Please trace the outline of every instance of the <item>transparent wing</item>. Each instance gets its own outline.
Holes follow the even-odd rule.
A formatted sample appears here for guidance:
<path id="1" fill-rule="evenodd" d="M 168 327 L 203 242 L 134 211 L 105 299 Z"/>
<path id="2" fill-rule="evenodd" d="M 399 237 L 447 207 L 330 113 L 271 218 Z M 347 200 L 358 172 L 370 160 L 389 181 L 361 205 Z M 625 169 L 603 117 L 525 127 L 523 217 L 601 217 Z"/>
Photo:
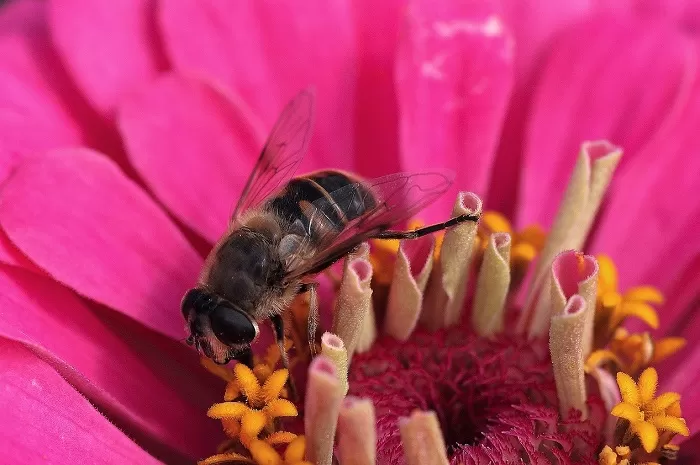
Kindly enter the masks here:
<path id="1" fill-rule="evenodd" d="M 398 173 L 371 180 L 348 185 L 331 193 L 334 202 L 345 211 L 365 211 L 362 215 L 349 222 L 340 233 L 330 228 L 324 228 L 325 232 L 320 235 L 309 234 L 299 248 L 299 252 L 289 277 L 295 279 L 320 272 L 334 261 L 348 253 L 359 244 L 399 223 L 411 218 L 442 195 L 452 184 L 453 175 L 448 172 L 435 172 L 431 173 Z M 311 225 L 326 224 L 333 224 L 334 219 L 328 216 L 328 199 L 322 198 L 306 208 Z"/>
<path id="2" fill-rule="evenodd" d="M 280 185 L 291 179 L 308 149 L 313 125 L 315 101 L 315 91 L 310 88 L 302 91 L 291 101 L 286 106 L 275 124 L 256 164 L 242 192 L 233 214 L 234 221 L 242 213 L 257 206 L 278 189 Z"/>

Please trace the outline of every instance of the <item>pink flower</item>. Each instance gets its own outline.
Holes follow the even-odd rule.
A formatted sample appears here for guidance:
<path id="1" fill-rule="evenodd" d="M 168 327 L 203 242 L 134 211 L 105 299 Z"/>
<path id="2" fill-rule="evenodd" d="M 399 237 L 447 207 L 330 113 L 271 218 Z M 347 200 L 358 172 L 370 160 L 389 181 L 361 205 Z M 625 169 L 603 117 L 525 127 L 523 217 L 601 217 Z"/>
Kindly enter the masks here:
<path id="1" fill-rule="evenodd" d="M 621 271 L 621 289 L 647 282 L 669 295 L 659 332 L 695 339 L 698 333 L 697 295 L 700 284 L 700 204 L 695 188 L 700 174 L 699 139 L 694 136 L 700 117 L 700 81 L 698 77 L 697 8 L 691 1 L 661 14 L 651 0 L 603 10 L 584 2 L 517 2 L 397 1 L 245 3 L 202 0 L 51 1 L 17 0 L 0 9 L 0 333 L 2 436 L 9 462 L 112 463 L 186 463 L 211 454 L 221 437 L 216 424 L 202 415 L 223 389 L 199 365 L 192 352 L 179 343 L 185 335 L 179 309 L 180 297 L 193 283 L 210 244 L 220 236 L 268 130 L 283 104 L 303 86 L 316 85 L 319 110 L 311 148 L 302 170 L 326 167 L 349 169 L 366 176 L 441 166 L 458 171 L 454 190 L 425 212 L 424 219 L 444 217 L 458 189 L 473 191 L 521 225 L 539 222 L 548 228 L 582 140 L 608 138 L 626 150 L 587 250 L 610 254 Z M 664 390 L 682 391 L 690 432 L 699 430 L 697 382 L 700 352 L 694 345 L 659 369 Z"/>

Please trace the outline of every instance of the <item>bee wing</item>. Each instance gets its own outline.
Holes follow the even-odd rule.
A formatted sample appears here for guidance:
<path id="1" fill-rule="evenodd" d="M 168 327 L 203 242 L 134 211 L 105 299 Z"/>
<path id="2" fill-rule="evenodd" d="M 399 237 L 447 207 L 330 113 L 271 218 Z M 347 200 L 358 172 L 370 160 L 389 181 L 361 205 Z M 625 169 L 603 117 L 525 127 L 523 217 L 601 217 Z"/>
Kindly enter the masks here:
<path id="1" fill-rule="evenodd" d="M 303 240 L 307 243 L 298 248 L 299 254 L 291 267 L 292 271 L 288 275 L 290 279 L 298 279 L 303 276 L 315 274 L 323 270 L 333 262 L 350 252 L 358 245 L 395 225 L 411 218 L 442 195 L 452 184 L 453 175 L 448 172 L 434 172 L 432 173 L 397 173 L 371 180 L 348 185 L 330 193 L 335 202 L 346 211 L 348 206 L 365 210 L 362 215 L 346 224 L 345 228 L 339 233 L 328 228 L 320 237 L 309 235 Z M 321 198 L 310 206 L 311 210 L 307 215 L 310 219 L 310 224 L 333 224 L 334 220 L 324 213 L 329 211 L 327 198 Z"/>
<path id="2" fill-rule="evenodd" d="M 313 125 L 315 101 L 315 91 L 310 88 L 302 91 L 291 101 L 287 104 L 276 122 L 256 164 L 242 192 L 233 214 L 233 220 L 237 219 L 241 213 L 257 206 L 268 197 L 282 184 L 291 179 L 308 149 Z"/>

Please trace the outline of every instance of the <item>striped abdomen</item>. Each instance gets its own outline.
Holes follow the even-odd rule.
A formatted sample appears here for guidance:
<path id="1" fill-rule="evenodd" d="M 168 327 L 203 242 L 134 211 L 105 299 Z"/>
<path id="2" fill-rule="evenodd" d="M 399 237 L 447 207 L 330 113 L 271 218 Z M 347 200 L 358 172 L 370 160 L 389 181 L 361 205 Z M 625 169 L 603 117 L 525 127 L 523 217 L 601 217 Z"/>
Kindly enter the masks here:
<path id="1" fill-rule="evenodd" d="M 336 232 L 342 231 L 349 222 L 361 216 L 368 210 L 374 207 L 375 203 L 372 195 L 353 175 L 333 170 L 324 170 L 293 178 L 277 196 L 269 200 L 267 205 L 277 216 L 283 218 L 292 229 L 296 223 L 302 225 L 305 231 L 313 237 L 321 232 L 330 229 Z"/>

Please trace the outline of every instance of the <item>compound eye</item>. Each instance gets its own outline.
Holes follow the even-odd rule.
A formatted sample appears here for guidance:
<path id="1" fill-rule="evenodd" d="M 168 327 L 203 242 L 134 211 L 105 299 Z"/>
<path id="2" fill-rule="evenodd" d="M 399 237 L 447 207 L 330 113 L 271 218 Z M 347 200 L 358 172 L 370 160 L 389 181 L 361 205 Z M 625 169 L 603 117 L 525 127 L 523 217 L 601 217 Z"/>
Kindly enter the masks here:
<path id="1" fill-rule="evenodd" d="M 245 344 L 249 344 L 256 339 L 258 332 L 257 326 L 249 316 L 243 312 L 229 307 L 220 305 L 216 307 L 210 316 L 211 327 L 214 334 L 222 343 L 228 345 Z"/>

